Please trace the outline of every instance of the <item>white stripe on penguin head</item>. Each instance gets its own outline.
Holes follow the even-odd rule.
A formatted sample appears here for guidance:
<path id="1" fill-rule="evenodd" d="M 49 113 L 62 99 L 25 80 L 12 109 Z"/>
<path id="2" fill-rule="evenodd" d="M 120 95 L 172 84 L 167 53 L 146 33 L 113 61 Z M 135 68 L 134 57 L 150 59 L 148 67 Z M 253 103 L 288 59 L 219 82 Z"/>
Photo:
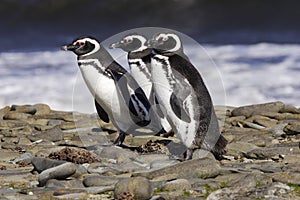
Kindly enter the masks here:
<path id="1" fill-rule="evenodd" d="M 171 33 L 167 34 L 166 35 L 166 36 L 174 38 L 174 39 L 176 42 L 176 44 L 174 48 L 167 51 L 171 52 L 175 52 L 178 51 L 181 47 L 181 41 L 179 37 L 175 34 Z"/>
<path id="2" fill-rule="evenodd" d="M 88 41 L 89 42 L 95 45 L 94 49 L 90 52 L 86 54 L 82 55 L 84 56 L 87 56 L 92 54 L 96 52 L 100 49 L 100 45 L 99 42 L 96 41 L 96 40 L 89 38 L 85 38 L 83 39 L 78 40 L 74 43 L 80 42 L 84 42 L 84 43 Z"/>

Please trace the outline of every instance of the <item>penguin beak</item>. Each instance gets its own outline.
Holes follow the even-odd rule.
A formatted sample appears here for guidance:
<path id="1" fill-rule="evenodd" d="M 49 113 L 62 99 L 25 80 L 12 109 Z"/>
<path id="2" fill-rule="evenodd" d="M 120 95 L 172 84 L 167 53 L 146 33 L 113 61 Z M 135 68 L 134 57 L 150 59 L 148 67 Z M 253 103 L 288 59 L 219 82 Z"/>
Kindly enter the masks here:
<path id="1" fill-rule="evenodd" d="M 109 47 L 110 49 L 121 48 L 123 46 L 121 42 L 115 42 L 117 43 L 112 43 Z"/>
<path id="2" fill-rule="evenodd" d="M 73 51 L 80 47 L 81 46 L 77 45 L 69 44 L 70 45 L 65 45 L 61 47 L 61 50 L 68 51 L 66 50 Z"/>

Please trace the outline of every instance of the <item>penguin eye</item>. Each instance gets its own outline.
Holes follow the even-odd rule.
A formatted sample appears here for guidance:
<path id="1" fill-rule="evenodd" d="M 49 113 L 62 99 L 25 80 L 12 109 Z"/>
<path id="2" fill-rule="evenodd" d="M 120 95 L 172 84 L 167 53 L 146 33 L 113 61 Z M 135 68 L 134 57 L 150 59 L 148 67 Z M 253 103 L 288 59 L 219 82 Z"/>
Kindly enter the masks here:
<path id="1" fill-rule="evenodd" d="M 84 46 L 85 44 L 85 42 L 81 41 L 77 41 L 75 44 L 75 45 Z"/>
<path id="2" fill-rule="evenodd" d="M 130 43 L 134 40 L 132 38 L 128 38 L 126 41 L 128 43 Z"/>
<path id="3" fill-rule="evenodd" d="M 164 41 L 167 41 L 169 39 L 166 37 L 162 37 L 163 42 Z"/>

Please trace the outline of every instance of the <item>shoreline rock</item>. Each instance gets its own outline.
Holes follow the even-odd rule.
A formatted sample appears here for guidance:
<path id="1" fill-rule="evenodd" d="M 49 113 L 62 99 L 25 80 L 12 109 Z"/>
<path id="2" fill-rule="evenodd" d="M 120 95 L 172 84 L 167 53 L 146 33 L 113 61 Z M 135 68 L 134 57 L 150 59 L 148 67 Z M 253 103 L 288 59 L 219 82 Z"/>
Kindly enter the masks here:
<path id="1" fill-rule="evenodd" d="M 300 199 L 299 155 L 300 129 L 300 109 L 280 102 L 237 107 L 215 106 L 216 112 L 220 121 L 222 133 L 229 142 L 227 147 L 228 151 L 220 161 L 216 160 L 210 153 L 203 150 L 197 150 L 192 160 L 182 162 L 175 159 L 177 155 L 172 155 L 172 148 L 180 148 L 176 136 L 167 138 L 157 137 L 149 134 L 147 130 L 140 129 L 138 135 L 129 135 L 124 144 L 130 148 L 114 147 L 112 143 L 116 136 L 115 130 L 112 124 L 104 123 L 92 114 L 83 114 L 76 112 L 54 111 L 47 104 L 25 105 L 14 105 L 0 108 L 0 177 L 1 197 L 11 199 L 17 196 L 22 199 L 76 198 L 83 199 L 93 198 L 100 199 L 217 199 L 233 198 L 244 199 Z"/>

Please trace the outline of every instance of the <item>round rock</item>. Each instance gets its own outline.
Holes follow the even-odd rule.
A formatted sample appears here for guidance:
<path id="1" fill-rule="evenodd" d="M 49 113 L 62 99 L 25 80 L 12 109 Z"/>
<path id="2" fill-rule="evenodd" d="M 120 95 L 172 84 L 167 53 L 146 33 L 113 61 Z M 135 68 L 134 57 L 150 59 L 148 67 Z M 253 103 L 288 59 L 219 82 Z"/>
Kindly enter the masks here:
<path id="1" fill-rule="evenodd" d="M 39 186 L 45 186 L 48 180 L 53 179 L 65 179 L 70 176 L 74 174 L 76 171 L 76 165 L 72 163 L 65 163 L 60 165 L 46 170 L 41 173 L 38 178 L 39 184 Z"/>
<path id="2" fill-rule="evenodd" d="M 66 161 L 56 160 L 47 158 L 35 157 L 31 159 L 31 162 L 34 167 L 34 170 L 38 172 L 38 173 L 42 173 L 41 172 L 50 168 L 52 168 L 60 165 L 66 163 Z"/>
<path id="3" fill-rule="evenodd" d="M 40 116 L 48 114 L 52 111 L 51 110 L 49 106 L 45 104 L 36 104 L 35 103 L 34 108 L 36 108 L 36 112 L 35 114 L 36 116 Z"/>
<path id="4" fill-rule="evenodd" d="M 114 197 L 117 199 L 120 196 L 125 193 L 129 193 L 133 194 L 135 199 L 143 200 L 147 200 L 151 198 L 152 194 L 152 188 L 150 182 L 147 178 L 141 177 L 132 177 L 134 178 L 123 179 L 118 182 L 115 187 L 114 193 Z"/>

